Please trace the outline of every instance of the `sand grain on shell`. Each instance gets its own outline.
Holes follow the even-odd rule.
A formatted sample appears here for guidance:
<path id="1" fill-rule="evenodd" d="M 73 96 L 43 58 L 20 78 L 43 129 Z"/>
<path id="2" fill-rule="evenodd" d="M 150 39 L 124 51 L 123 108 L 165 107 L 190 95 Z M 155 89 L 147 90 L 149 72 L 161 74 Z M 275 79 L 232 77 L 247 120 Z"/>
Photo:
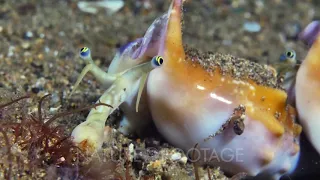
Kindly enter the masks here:
<path id="1" fill-rule="evenodd" d="M 243 58 L 240 58 L 227 54 L 208 52 L 203 53 L 196 49 L 185 46 L 185 50 L 187 58 L 193 62 L 193 63 L 197 63 L 201 65 L 205 69 L 209 72 L 214 72 L 218 67 L 223 75 L 229 74 L 234 78 L 238 80 L 251 80 L 260 85 L 283 90 L 282 84 L 280 79 L 278 79 L 274 71 L 269 66 L 256 63 Z"/>

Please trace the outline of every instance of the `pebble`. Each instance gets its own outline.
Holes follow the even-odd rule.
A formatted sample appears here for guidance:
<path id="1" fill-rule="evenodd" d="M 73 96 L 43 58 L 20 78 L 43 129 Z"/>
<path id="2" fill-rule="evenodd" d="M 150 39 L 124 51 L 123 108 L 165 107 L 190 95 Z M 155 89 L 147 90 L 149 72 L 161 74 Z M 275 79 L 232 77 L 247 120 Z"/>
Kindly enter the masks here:
<path id="1" fill-rule="evenodd" d="M 33 87 L 31 90 L 32 92 L 36 94 L 40 92 L 40 89 L 36 87 Z"/>
<path id="2" fill-rule="evenodd" d="M 107 10 L 107 11 L 110 15 L 120 10 L 124 5 L 124 1 L 122 0 L 115 0 L 111 1 L 105 0 L 101 0 L 103 1 L 88 2 L 90 1 L 79 1 L 77 5 L 80 10 L 87 13 L 95 14 L 97 13 L 99 8 L 103 8 Z"/>
<path id="3" fill-rule="evenodd" d="M 21 47 L 24 49 L 29 49 L 30 47 L 30 43 L 28 42 L 23 42 L 22 44 L 21 42 Z"/>
<path id="4" fill-rule="evenodd" d="M 54 53 L 55 58 L 58 54 L 58 51 L 56 49 L 54 52 Z"/>
<path id="5" fill-rule="evenodd" d="M 249 32 L 256 33 L 254 32 L 259 32 L 261 29 L 261 27 L 259 23 L 255 22 L 245 22 L 243 26 L 244 29 Z"/>
<path id="6" fill-rule="evenodd" d="M 65 32 L 63 31 L 61 31 L 58 33 L 60 37 L 64 37 L 65 36 Z"/>
<path id="7" fill-rule="evenodd" d="M 35 87 L 44 87 L 44 86 L 46 82 L 45 78 L 43 77 L 42 77 L 38 79 L 35 84 Z"/>
<path id="8" fill-rule="evenodd" d="M 57 112 L 61 107 L 61 105 L 57 107 L 50 107 L 49 111 L 52 113 Z"/>
<path id="9" fill-rule="evenodd" d="M 162 165 L 162 161 L 158 160 L 154 160 L 156 161 L 151 161 L 147 166 L 147 170 L 152 171 L 156 171 L 160 172 L 161 170 Z"/>
<path id="10" fill-rule="evenodd" d="M 45 46 L 44 49 L 45 52 L 48 53 L 50 52 L 50 48 L 47 46 Z"/>
<path id="11" fill-rule="evenodd" d="M 171 160 L 176 161 L 176 160 L 180 160 L 181 158 L 181 153 L 177 153 L 179 152 L 172 154 L 171 156 Z"/>
<path id="12" fill-rule="evenodd" d="M 29 40 L 29 39 L 33 38 L 33 33 L 34 32 L 28 31 L 24 33 L 23 38 Z"/>
<path id="13" fill-rule="evenodd" d="M 15 47 L 14 46 L 10 46 L 8 50 L 7 58 L 8 57 L 12 57 L 14 54 Z"/>
<path id="14" fill-rule="evenodd" d="M 180 163 L 185 164 L 187 163 L 188 158 L 186 156 L 182 157 L 179 161 Z"/>
<path id="15" fill-rule="evenodd" d="M 130 143 L 129 148 L 129 158 L 132 163 L 134 156 L 134 144 Z"/>

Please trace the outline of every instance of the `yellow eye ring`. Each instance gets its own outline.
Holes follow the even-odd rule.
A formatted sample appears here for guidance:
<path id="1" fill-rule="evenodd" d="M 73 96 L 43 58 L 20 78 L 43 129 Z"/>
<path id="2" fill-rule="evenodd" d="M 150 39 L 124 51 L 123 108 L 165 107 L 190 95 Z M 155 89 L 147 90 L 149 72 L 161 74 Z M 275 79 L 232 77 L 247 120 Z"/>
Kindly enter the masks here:
<path id="1" fill-rule="evenodd" d="M 294 52 L 293 51 L 289 51 L 286 53 L 287 57 L 292 58 L 294 57 Z"/>
<path id="2" fill-rule="evenodd" d="M 84 47 L 80 49 L 80 57 L 82 58 L 86 58 L 90 57 L 91 53 L 90 49 L 88 47 Z"/>
<path id="3" fill-rule="evenodd" d="M 159 66 L 160 65 L 163 63 L 163 58 L 161 56 L 157 56 L 156 59 L 156 60 Z"/>
<path id="4" fill-rule="evenodd" d="M 154 56 L 152 59 L 152 65 L 155 67 L 161 66 L 162 65 L 164 61 L 163 57 L 159 56 Z"/>
<path id="5" fill-rule="evenodd" d="M 87 47 L 83 47 L 81 50 L 81 52 L 86 52 L 90 49 Z"/>

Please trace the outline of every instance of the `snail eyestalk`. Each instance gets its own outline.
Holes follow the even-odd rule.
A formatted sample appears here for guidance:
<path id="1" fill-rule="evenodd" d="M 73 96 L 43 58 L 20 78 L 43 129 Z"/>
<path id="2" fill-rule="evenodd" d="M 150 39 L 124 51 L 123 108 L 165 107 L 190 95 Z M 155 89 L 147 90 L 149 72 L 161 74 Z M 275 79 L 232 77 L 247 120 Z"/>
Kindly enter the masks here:
<path id="1" fill-rule="evenodd" d="M 142 92 L 146 81 L 148 76 L 148 73 L 143 75 L 142 76 L 140 80 L 140 82 L 138 94 L 136 104 L 136 112 L 138 112 L 138 108 L 141 97 Z M 164 61 L 162 56 L 154 56 L 151 61 L 151 63 L 154 68 L 158 67 L 162 65 Z"/>
<path id="2" fill-rule="evenodd" d="M 81 48 L 79 53 L 80 57 L 80 58 L 84 60 L 86 64 L 94 64 L 91 56 L 91 51 L 88 47 L 84 47 L 82 48 Z"/>
<path id="3" fill-rule="evenodd" d="M 70 98 L 77 88 L 84 77 L 87 73 L 93 69 L 93 64 L 89 64 L 85 66 L 85 67 L 80 74 L 71 92 L 68 97 L 69 98 Z"/>
<path id="4" fill-rule="evenodd" d="M 84 77 L 88 72 L 90 72 L 96 77 L 98 81 L 104 85 L 108 86 L 113 82 L 114 82 L 119 75 L 119 74 L 112 75 L 107 73 L 94 64 L 94 63 L 91 57 L 91 51 L 89 48 L 85 47 L 83 48 L 81 48 L 79 54 L 80 58 L 87 64 L 82 71 L 79 76 L 68 98 L 72 97 L 71 96 L 75 91 Z"/>
<path id="5" fill-rule="evenodd" d="M 79 55 L 82 60 L 87 64 L 84 69 L 83 69 L 76 82 L 68 98 L 72 97 L 71 96 L 75 91 L 86 74 L 94 68 L 94 63 L 91 57 L 91 51 L 88 47 L 84 47 L 80 49 Z"/>
<path id="6" fill-rule="evenodd" d="M 286 76 L 287 73 L 294 72 L 296 69 L 297 65 L 296 52 L 293 50 L 288 50 L 281 54 L 281 55 L 279 59 L 280 62 L 273 65 L 277 68 L 276 69 L 278 76 Z"/>

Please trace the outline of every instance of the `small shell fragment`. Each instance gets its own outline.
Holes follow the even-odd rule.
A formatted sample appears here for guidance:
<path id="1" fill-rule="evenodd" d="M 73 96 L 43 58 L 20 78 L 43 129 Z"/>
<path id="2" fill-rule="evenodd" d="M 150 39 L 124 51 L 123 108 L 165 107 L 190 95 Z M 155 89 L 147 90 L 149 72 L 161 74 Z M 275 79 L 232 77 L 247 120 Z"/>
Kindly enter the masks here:
<path id="1" fill-rule="evenodd" d="M 256 33 L 254 32 L 259 32 L 261 29 L 261 27 L 259 23 L 255 22 L 245 22 L 243 26 L 243 27 L 246 31 Z"/>
<path id="2" fill-rule="evenodd" d="M 95 14 L 98 12 L 99 8 L 102 8 L 107 9 L 108 13 L 111 14 L 112 14 L 120 10 L 124 5 L 124 1 L 122 0 L 103 0 L 101 1 L 92 2 L 84 1 L 79 1 L 77 5 L 80 10 L 87 13 Z"/>

